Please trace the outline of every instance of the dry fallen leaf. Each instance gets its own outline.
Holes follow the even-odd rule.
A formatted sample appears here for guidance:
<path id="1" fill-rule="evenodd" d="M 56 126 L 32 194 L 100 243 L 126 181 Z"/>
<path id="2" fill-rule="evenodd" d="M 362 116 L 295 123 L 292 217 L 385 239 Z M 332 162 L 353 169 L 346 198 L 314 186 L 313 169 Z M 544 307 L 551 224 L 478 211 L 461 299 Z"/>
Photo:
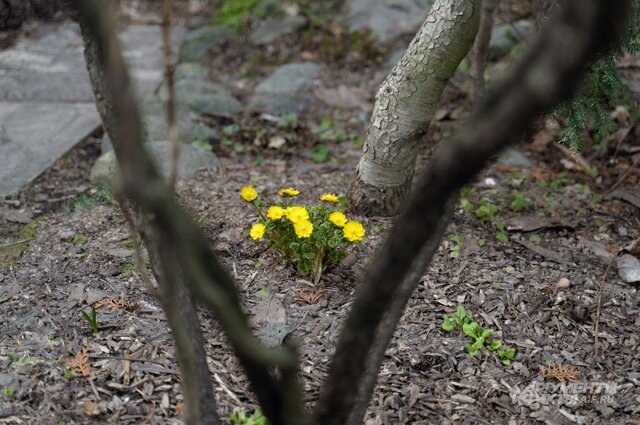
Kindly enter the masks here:
<path id="1" fill-rule="evenodd" d="M 71 360 L 68 363 L 68 367 L 75 372 L 80 374 L 85 377 L 89 376 L 91 371 L 91 367 L 88 354 L 90 348 L 85 347 Z"/>
<path id="2" fill-rule="evenodd" d="M 303 288 L 298 291 L 297 295 L 298 299 L 305 302 L 309 304 L 313 304 L 318 301 L 325 291 L 325 289 L 320 289 L 314 292 L 310 292 L 309 288 Z"/>
<path id="3" fill-rule="evenodd" d="M 83 403 L 83 405 L 84 411 L 87 416 L 99 416 L 101 413 L 99 406 L 91 400 L 87 399 L 85 399 Z"/>
<path id="4" fill-rule="evenodd" d="M 553 363 L 547 366 L 540 366 L 540 371 L 543 378 L 549 377 L 554 378 L 561 382 L 567 381 L 574 382 L 580 377 L 580 372 L 575 368 L 565 366 L 561 364 L 553 364 Z"/>

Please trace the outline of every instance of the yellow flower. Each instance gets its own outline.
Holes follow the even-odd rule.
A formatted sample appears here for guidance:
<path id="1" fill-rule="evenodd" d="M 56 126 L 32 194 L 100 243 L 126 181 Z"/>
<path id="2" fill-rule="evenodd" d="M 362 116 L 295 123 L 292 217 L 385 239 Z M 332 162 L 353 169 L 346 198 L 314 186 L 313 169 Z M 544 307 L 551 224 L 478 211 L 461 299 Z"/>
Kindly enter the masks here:
<path id="1" fill-rule="evenodd" d="M 286 215 L 289 220 L 293 223 L 297 223 L 301 221 L 307 221 L 309 217 L 307 210 L 303 207 L 297 206 L 291 206 L 286 209 Z"/>
<path id="2" fill-rule="evenodd" d="M 248 186 L 243 187 L 240 192 L 241 197 L 247 202 L 251 202 L 257 199 L 258 195 L 256 189 L 252 186 L 248 185 Z"/>
<path id="3" fill-rule="evenodd" d="M 365 234 L 365 230 L 363 226 L 360 222 L 353 221 L 349 221 L 344 225 L 343 232 L 345 238 L 351 242 L 361 241 Z"/>
<path id="4" fill-rule="evenodd" d="M 335 211 L 330 214 L 328 220 L 332 223 L 341 228 L 345 226 L 345 225 L 348 221 L 347 217 L 341 212 Z"/>
<path id="5" fill-rule="evenodd" d="M 339 201 L 339 197 L 336 195 L 332 193 L 325 193 L 320 197 L 320 201 L 335 203 L 338 203 Z"/>
<path id="6" fill-rule="evenodd" d="M 294 224 L 294 230 L 298 238 L 307 238 L 311 236 L 313 229 L 313 225 L 310 221 L 306 220 L 302 220 L 295 223 Z"/>
<path id="7" fill-rule="evenodd" d="M 286 215 L 286 210 L 278 206 L 270 206 L 267 212 L 267 217 L 272 220 L 279 220 L 284 216 Z"/>
<path id="8" fill-rule="evenodd" d="M 262 223 L 257 223 L 252 226 L 252 227 L 250 231 L 250 235 L 253 240 L 255 240 L 262 239 L 265 233 L 265 225 Z"/>
<path id="9" fill-rule="evenodd" d="M 285 188 L 278 191 L 278 195 L 282 197 L 294 197 L 298 195 L 299 195 L 300 191 L 294 188 L 290 187 L 289 188 Z"/>

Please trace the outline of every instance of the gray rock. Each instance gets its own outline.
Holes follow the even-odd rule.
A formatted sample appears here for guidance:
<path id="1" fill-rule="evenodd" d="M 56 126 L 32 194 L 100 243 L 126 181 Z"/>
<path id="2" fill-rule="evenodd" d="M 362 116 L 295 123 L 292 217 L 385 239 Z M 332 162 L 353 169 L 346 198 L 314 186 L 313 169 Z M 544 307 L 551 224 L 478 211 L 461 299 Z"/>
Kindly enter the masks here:
<path id="1" fill-rule="evenodd" d="M 493 30 L 489 48 L 491 60 L 497 60 L 505 56 L 519 43 L 525 40 L 534 30 L 534 26 L 532 22 L 524 20 L 509 24 L 505 24 L 497 25 Z"/>
<path id="2" fill-rule="evenodd" d="M 498 163 L 510 167 L 520 167 L 529 168 L 533 166 L 533 163 L 523 154 L 518 150 L 512 147 L 508 147 L 503 150 L 498 159 Z"/>
<path id="3" fill-rule="evenodd" d="M 305 94 L 295 94 L 259 93 L 250 97 L 248 104 L 248 109 L 252 110 L 263 111 L 278 115 L 289 113 L 297 113 L 307 108 L 312 103 L 314 99 L 312 96 Z"/>
<path id="4" fill-rule="evenodd" d="M 180 146 L 180 155 L 178 175 L 182 178 L 190 178 L 200 169 L 205 168 L 214 169 L 218 166 L 219 160 L 213 153 L 205 152 L 190 145 L 184 144 Z M 119 171 L 116 158 L 115 152 L 111 151 L 101 155 L 94 165 L 91 171 L 91 182 L 95 185 L 111 187 L 117 180 Z M 170 149 L 169 144 L 165 141 L 146 143 L 146 147 L 153 160 L 165 177 L 170 173 L 171 160 Z"/>
<path id="5" fill-rule="evenodd" d="M 271 43 L 281 36 L 297 32 L 300 29 L 306 24 L 306 19 L 301 16 L 291 16 L 286 18 L 266 22 L 261 25 L 251 33 L 250 38 L 251 43 L 258 45 L 262 45 Z"/>
<path id="6" fill-rule="evenodd" d="M 43 24 L 36 27 L 34 33 L 22 39 L 12 47 L 0 52 L 0 153 L 0 196 L 14 193 L 40 174 L 60 157 L 100 125 L 100 120 L 95 107 L 95 99 L 85 67 L 81 35 L 78 26 L 71 22 L 60 24 Z M 163 59 L 160 28 L 156 26 L 132 25 L 125 28 L 119 33 L 124 45 L 124 56 L 130 67 L 138 96 L 150 92 L 161 82 Z M 182 28 L 176 28 L 171 39 L 177 43 L 183 34 Z"/>
<path id="7" fill-rule="evenodd" d="M 104 153 L 97 159 L 92 168 L 90 174 L 90 180 L 92 184 L 99 186 L 110 187 L 114 185 L 116 177 L 119 172 L 119 169 L 114 151 L 112 149 L 110 152 Z"/>
<path id="8" fill-rule="evenodd" d="M 184 38 L 180 51 L 180 62 L 195 62 L 202 58 L 210 48 L 223 44 L 233 37 L 234 33 L 230 28 L 223 26 L 217 26 L 209 25 L 189 32 Z"/>
<path id="9" fill-rule="evenodd" d="M 212 94 L 205 96 L 194 96 L 189 99 L 187 105 L 193 111 L 199 113 L 206 113 L 216 115 L 224 115 L 233 114 L 239 112 L 243 109 L 243 105 L 236 99 L 232 96 L 227 94 Z"/>
<path id="10" fill-rule="evenodd" d="M 166 119 L 164 102 L 158 96 L 152 96 L 145 99 L 141 107 L 141 113 L 143 117 L 146 134 L 145 134 L 146 141 L 154 141 L 167 140 L 168 134 L 168 129 Z M 190 143 L 192 140 L 192 132 L 198 118 L 197 114 L 189 110 L 188 106 L 181 102 L 176 102 L 176 109 L 177 140 L 182 143 Z"/>
<path id="11" fill-rule="evenodd" d="M 640 282 L 640 260 L 633 256 L 629 254 L 624 254 L 616 259 L 616 263 L 618 270 L 618 272 L 623 281 L 629 283 L 633 283 Z"/>
<path id="12" fill-rule="evenodd" d="M 255 93 L 295 93 L 303 86 L 311 81 L 319 72 L 321 68 L 319 64 L 311 62 L 305 62 L 301 63 L 291 63 L 281 66 L 255 88 Z"/>
<path id="13" fill-rule="evenodd" d="M 188 79 L 177 80 L 174 85 L 175 94 L 178 101 L 187 101 L 192 97 L 213 94 L 228 94 L 229 90 L 222 85 L 214 82 L 203 79 L 190 78 Z M 158 93 L 158 95 L 162 101 L 166 100 L 167 94 L 166 86 L 163 84 Z"/>
<path id="14" fill-rule="evenodd" d="M 346 12 L 346 21 L 351 29 L 359 31 L 368 28 L 379 41 L 387 41 L 401 35 L 415 33 L 423 22 L 434 0 L 347 0 L 345 4 Z"/>
<path id="15" fill-rule="evenodd" d="M 174 74 L 174 80 L 177 81 L 188 79 L 202 79 L 206 78 L 209 72 L 208 68 L 196 62 L 185 62 L 179 64 L 176 68 Z"/>

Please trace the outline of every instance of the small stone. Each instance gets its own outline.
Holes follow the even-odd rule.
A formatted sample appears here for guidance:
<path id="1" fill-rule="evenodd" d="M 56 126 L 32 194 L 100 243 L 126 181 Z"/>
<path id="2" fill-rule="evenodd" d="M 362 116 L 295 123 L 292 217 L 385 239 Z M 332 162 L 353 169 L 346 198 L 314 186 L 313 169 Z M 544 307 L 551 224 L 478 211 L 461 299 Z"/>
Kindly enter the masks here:
<path id="1" fill-rule="evenodd" d="M 255 88 L 255 93 L 295 93 L 303 86 L 312 80 L 320 72 L 321 66 L 313 62 L 302 62 L 300 63 L 291 63 L 281 66 Z"/>
<path id="2" fill-rule="evenodd" d="M 556 287 L 559 289 L 565 289 L 571 286 L 569 279 L 565 277 L 563 277 L 557 282 Z"/>
<path id="3" fill-rule="evenodd" d="M 306 19 L 301 16 L 293 16 L 291 17 L 286 17 L 282 19 L 269 21 L 261 25 L 251 33 L 250 38 L 251 43 L 258 45 L 262 45 L 271 43 L 281 36 L 294 33 L 303 27 L 306 23 Z"/>
<path id="4" fill-rule="evenodd" d="M 180 62 L 192 62 L 197 61 L 203 57 L 210 48 L 220 45 L 228 41 L 235 33 L 230 28 L 223 26 L 207 26 L 191 31 L 185 37 L 180 52 Z"/>
<path id="5" fill-rule="evenodd" d="M 640 282 L 640 260 L 629 254 L 624 255 L 616 259 L 616 264 L 618 269 L 618 273 L 624 282 L 629 283 L 633 283 Z"/>

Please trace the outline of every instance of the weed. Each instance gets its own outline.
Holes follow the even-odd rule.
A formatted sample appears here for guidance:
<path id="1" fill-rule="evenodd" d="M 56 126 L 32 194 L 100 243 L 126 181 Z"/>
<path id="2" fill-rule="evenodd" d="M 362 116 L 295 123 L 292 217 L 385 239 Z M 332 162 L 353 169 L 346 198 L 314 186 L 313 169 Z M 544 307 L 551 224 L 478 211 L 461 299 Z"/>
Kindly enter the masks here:
<path id="1" fill-rule="evenodd" d="M 269 421 L 267 419 L 260 410 L 256 410 L 251 416 L 244 412 L 238 412 L 231 415 L 229 419 L 232 425 L 269 425 Z"/>
<path id="2" fill-rule="evenodd" d="M 100 187 L 102 188 L 94 189 L 87 194 L 82 195 L 75 199 L 70 207 L 70 211 L 73 212 L 81 210 L 89 210 L 99 205 L 113 205 L 115 202 L 113 196 L 108 188 Z"/>
<path id="3" fill-rule="evenodd" d="M 299 124 L 298 115 L 295 113 L 290 113 L 279 116 L 278 119 L 277 126 L 286 129 L 296 129 Z"/>
<path id="4" fill-rule="evenodd" d="M 81 312 L 82 317 L 87 321 L 93 333 L 95 334 L 99 332 L 97 322 L 97 313 L 95 307 L 96 306 L 92 306 L 91 312 L 89 313 L 82 311 Z"/>
<path id="5" fill-rule="evenodd" d="M 328 161 L 331 155 L 331 151 L 323 144 L 319 144 L 314 147 L 310 154 L 310 158 L 316 163 L 324 163 Z"/>
<path id="6" fill-rule="evenodd" d="M 85 245 L 88 241 L 88 237 L 82 234 L 77 234 L 74 238 L 74 243 L 77 245 Z"/>
<path id="7" fill-rule="evenodd" d="M 467 337 L 471 339 L 471 343 L 466 345 L 465 347 L 470 355 L 475 356 L 479 353 L 482 348 L 486 348 L 490 352 L 495 353 L 503 365 L 508 366 L 512 363 L 516 353 L 515 347 L 503 350 L 499 350 L 503 344 L 501 340 L 497 339 L 488 340 L 495 331 L 492 329 L 482 329 L 478 323 L 473 321 L 472 317 L 462 305 L 458 305 L 456 312 L 450 315 L 445 315 L 443 318 L 442 327 L 445 332 L 451 332 L 459 328 Z"/>
<path id="8" fill-rule="evenodd" d="M 460 255 L 462 247 L 464 240 L 464 235 L 460 234 L 453 234 L 448 236 L 447 240 L 453 244 L 449 250 L 449 258 L 458 258 Z"/>
<path id="9" fill-rule="evenodd" d="M 11 398 L 16 394 L 16 389 L 12 387 L 6 387 L 3 389 L 3 393 L 6 397 Z"/>
<path id="10" fill-rule="evenodd" d="M 213 148 L 211 144 L 207 141 L 197 139 L 199 140 L 195 140 L 190 144 L 197 149 L 207 152 L 211 153 L 213 152 Z"/>
<path id="11" fill-rule="evenodd" d="M 487 200 L 483 200 L 479 207 L 476 209 L 475 213 L 476 217 L 482 221 L 493 221 L 495 215 L 499 210 L 499 206 L 494 204 Z"/>
<path id="12" fill-rule="evenodd" d="M 532 243 L 537 244 L 541 242 L 541 238 L 539 235 L 535 234 L 532 234 L 528 237 L 528 241 Z"/>
<path id="13" fill-rule="evenodd" d="M 74 370 L 70 369 L 65 369 L 63 375 L 66 380 L 70 380 L 76 377 L 76 373 Z"/>
<path id="14" fill-rule="evenodd" d="M 510 204 L 510 208 L 515 212 L 520 212 L 529 208 L 532 203 L 526 198 L 524 194 L 518 191 L 512 192 L 512 201 Z"/>

